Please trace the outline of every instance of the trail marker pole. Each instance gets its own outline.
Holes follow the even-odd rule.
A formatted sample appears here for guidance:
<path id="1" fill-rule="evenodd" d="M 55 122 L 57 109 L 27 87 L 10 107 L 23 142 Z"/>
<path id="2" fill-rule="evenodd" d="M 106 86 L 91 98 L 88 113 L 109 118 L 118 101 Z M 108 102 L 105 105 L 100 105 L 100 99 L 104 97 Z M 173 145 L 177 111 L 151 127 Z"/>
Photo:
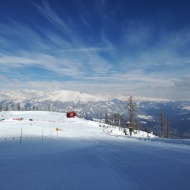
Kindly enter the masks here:
<path id="1" fill-rule="evenodd" d="M 56 128 L 57 135 L 58 137 L 58 132 L 59 130 L 60 129 Z"/>
<path id="2" fill-rule="evenodd" d="M 21 145 L 22 137 L 22 129 L 21 127 L 21 132 L 20 139 L 20 143 Z"/>

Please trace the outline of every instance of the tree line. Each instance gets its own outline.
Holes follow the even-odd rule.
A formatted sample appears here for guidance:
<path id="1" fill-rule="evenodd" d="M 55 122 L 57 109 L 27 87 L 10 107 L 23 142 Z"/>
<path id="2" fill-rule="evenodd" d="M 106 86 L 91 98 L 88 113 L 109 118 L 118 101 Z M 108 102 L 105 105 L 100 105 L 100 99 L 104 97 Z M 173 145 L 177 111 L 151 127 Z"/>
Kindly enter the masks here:
<path id="1" fill-rule="evenodd" d="M 7 104 L 0 103 L 0 111 L 41 111 L 41 108 L 39 106 L 35 105 L 27 105 L 23 107 L 22 108 L 20 103 L 5 103 Z"/>
<path id="2" fill-rule="evenodd" d="M 159 129 L 157 131 L 157 135 L 162 138 L 170 138 L 171 132 L 171 126 L 170 121 L 166 114 L 161 108 L 158 114 L 158 125 Z M 127 103 L 128 121 L 128 126 L 132 131 L 139 128 L 140 124 L 140 123 L 137 119 L 136 115 L 138 110 L 137 109 L 137 105 L 133 100 L 133 98 L 134 97 L 130 96 Z M 149 132 L 148 128 L 146 127 L 143 129 L 147 132 Z"/>
<path id="3" fill-rule="evenodd" d="M 137 114 L 138 111 L 136 102 L 134 101 L 132 96 L 130 96 L 127 102 L 126 109 L 127 114 L 127 118 L 124 117 L 124 113 L 114 113 L 108 117 L 107 109 L 105 113 L 106 114 L 101 113 L 97 116 L 101 122 L 102 118 L 102 115 L 104 115 L 104 122 L 107 124 L 112 125 L 118 126 L 124 128 L 128 127 L 131 135 L 134 130 L 140 130 L 150 133 L 150 129 L 146 126 L 142 127 L 142 124 L 140 120 L 138 119 Z M 170 138 L 171 136 L 171 125 L 170 121 L 165 112 L 161 109 L 160 109 L 157 116 L 156 121 L 157 119 L 156 126 L 156 131 L 153 131 L 155 135 L 156 135 L 162 138 Z M 124 120 L 127 119 L 127 122 Z"/>

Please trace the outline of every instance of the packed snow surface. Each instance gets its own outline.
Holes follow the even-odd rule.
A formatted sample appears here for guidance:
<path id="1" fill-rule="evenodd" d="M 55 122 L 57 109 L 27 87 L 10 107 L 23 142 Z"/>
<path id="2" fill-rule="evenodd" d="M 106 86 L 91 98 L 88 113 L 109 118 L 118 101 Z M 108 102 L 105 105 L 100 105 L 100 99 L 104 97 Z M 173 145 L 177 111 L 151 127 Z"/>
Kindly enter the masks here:
<path id="1" fill-rule="evenodd" d="M 118 127 L 111 128 L 108 126 L 91 121 L 88 121 L 77 118 L 66 118 L 65 113 L 45 112 L 31 112 L 1 112 L 1 115 L 4 120 L 0 122 L 0 189 L 5 190 L 102 190 L 135 190 L 161 190 L 169 189 L 174 190 L 185 190 L 190 188 L 190 183 L 189 179 L 190 171 L 190 141 L 186 140 L 168 140 L 156 138 L 152 135 L 138 131 L 132 134 L 132 138 L 128 135 L 124 135 L 123 130 Z"/>

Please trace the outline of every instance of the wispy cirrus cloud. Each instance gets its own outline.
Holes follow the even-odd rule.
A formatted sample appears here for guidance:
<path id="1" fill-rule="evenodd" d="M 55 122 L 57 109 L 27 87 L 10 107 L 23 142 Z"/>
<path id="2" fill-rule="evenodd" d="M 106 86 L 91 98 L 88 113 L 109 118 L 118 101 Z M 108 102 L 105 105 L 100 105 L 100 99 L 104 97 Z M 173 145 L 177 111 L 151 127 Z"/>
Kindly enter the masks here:
<path id="1" fill-rule="evenodd" d="M 87 78 L 87 81 L 61 81 L 53 80 L 47 81 L 31 80 L 23 81 L 15 79 L 6 78 L 2 79 L 1 77 L 0 86 L 3 89 L 14 89 L 15 85 L 17 86 L 17 89 L 34 89 L 41 90 L 41 89 L 49 91 L 54 90 L 58 90 L 63 89 L 80 91 L 93 94 L 120 94 L 127 95 L 152 97 L 161 98 L 165 98 L 177 100 L 187 99 L 190 92 L 189 88 L 182 89 L 184 88 L 179 84 L 172 85 L 168 83 L 167 79 L 164 84 L 164 82 L 155 86 L 155 82 L 159 83 L 159 81 L 152 81 L 152 83 L 148 82 L 148 83 L 142 81 L 135 83 L 132 81 L 123 82 L 119 82 L 114 78 L 110 79 L 110 82 L 103 82 L 104 80 L 98 82 L 94 82 L 93 80 Z M 176 88 L 176 85 L 180 85 L 180 88 Z M 184 90 L 179 92 L 179 89 Z M 161 90 L 162 94 L 159 94 Z M 103 78 L 106 80 L 108 78 Z M 143 79 L 145 81 L 144 76 Z"/>
<path id="2" fill-rule="evenodd" d="M 55 11 L 52 10 L 47 1 L 41 1 L 43 2 L 43 6 L 38 6 L 40 5 L 36 4 L 35 5 L 45 18 L 55 27 L 63 33 L 66 37 L 65 39 L 66 39 L 73 43 L 73 45 L 80 45 L 83 40 L 79 34 L 78 35 L 77 28 L 77 24 L 73 22 L 72 21 L 72 26 L 71 23 L 65 21 L 58 16 Z"/>
<path id="3" fill-rule="evenodd" d="M 153 96 L 161 89 L 163 94 L 159 96 L 170 98 L 175 98 L 171 92 L 176 93 L 181 86 L 187 87 L 190 84 L 186 82 L 189 78 L 189 74 L 190 66 L 189 62 L 190 58 L 189 46 L 190 42 L 190 30 L 188 27 L 178 30 L 170 32 L 162 30 L 158 31 L 154 23 L 141 20 L 131 20 L 125 18 L 117 24 L 113 17 L 116 13 L 116 9 L 110 10 L 108 15 L 105 8 L 108 2 L 104 0 L 94 2 L 96 17 L 101 19 L 99 23 L 94 23 L 91 17 L 86 17 L 86 12 L 79 11 L 79 16 L 77 21 L 70 17 L 64 17 L 56 12 L 47 1 L 42 1 L 42 5 L 34 4 L 35 10 L 36 8 L 49 25 L 42 27 L 36 23 L 33 26 L 26 23 L 18 22 L 10 19 L 8 23 L 4 24 L 0 24 L 0 72 L 4 77 L 2 85 L 6 83 L 11 88 L 11 81 L 17 81 L 18 86 L 22 88 L 29 86 L 39 88 L 44 85 L 56 86 L 56 88 L 79 89 L 95 93 L 97 89 L 103 92 L 127 94 L 129 90 L 135 94 Z M 111 29 L 118 27 L 117 33 L 111 38 Z M 179 91 L 176 96 L 179 97 Z"/>

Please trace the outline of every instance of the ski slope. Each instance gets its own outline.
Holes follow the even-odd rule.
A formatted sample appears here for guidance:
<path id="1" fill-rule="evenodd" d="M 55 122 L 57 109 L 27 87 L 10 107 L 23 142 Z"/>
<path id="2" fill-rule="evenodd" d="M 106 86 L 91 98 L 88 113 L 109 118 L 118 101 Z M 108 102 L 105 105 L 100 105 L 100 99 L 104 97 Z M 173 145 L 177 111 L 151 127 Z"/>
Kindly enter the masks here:
<path id="1" fill-rule="evenodd" d="M 189 141 L 167 141 L 167 144 L 164 139 L 142 137 L 134 138 L 118 135 L 117 130 L 110 130 L 100 127 L 98 123 L 77 118 L 67 119 L 63 113 L 45 112 L 1 112 L 5 120 L 0 122 L 0 189 L 5 190 L 81 190 L 135 190 L 161 190 L 169 189 L 174 190 L 185 190 L 190 188 L 190 183 L 189 179 L 190 171 L 190 148 Z M 20 121 L 14 119 L 24 118 Z M 114 133 L 109 132 L 114 131 Z"/>

